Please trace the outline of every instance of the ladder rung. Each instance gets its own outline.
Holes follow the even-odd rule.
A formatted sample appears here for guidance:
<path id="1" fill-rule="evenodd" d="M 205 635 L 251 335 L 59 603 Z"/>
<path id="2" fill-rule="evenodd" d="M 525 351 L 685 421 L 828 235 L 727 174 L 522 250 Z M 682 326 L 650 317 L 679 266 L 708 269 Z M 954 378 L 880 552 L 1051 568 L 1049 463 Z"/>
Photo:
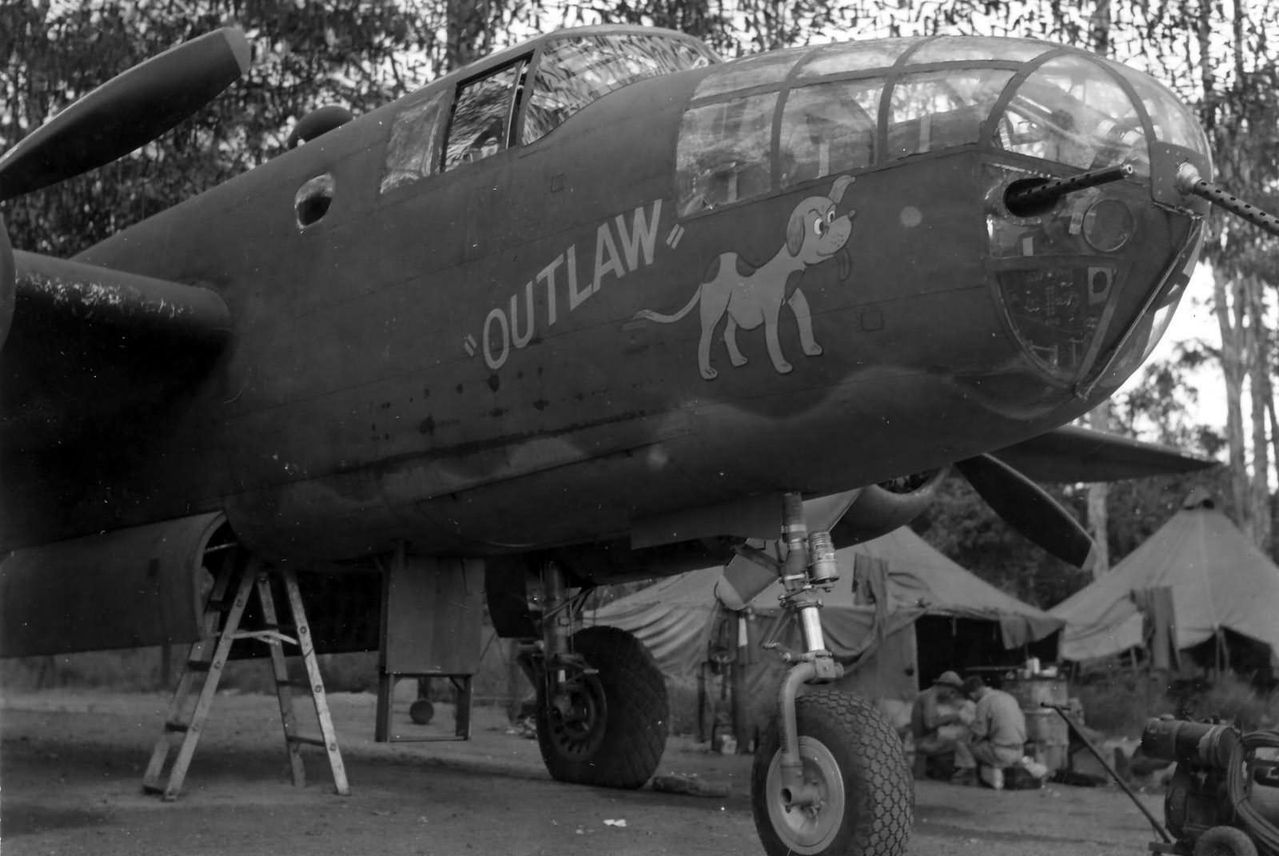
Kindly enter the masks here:
<path id="1" fill-rule="evenodd" d="M 286 686 L 300 689 L 311 690 L 310 680 L 301 678 L 288 678 L 290 679 L 276 680 L 277 687 Z"/>
<path id="2" fill-rule="evenodd" d="M 190 730 L 190 724 L 186 723 L 171 721 L 165 721 L 164 728 L 166 732 L 184 733 Z"/>
<path id="3" fill-rule="evenodd" d="M 304 735 L 288 735 L 287 741 L 293 743 L 299 743 L 323 747 L 327 745 L 323 738 Z"/>
<path id="4" fill-rule="evenodd" d="M 212 660 L 188 660 L 186 666 L 187 670 L 191 672 L 201 672 L 206 673 L 211 670 Z"/>
<path id="5" fill-rule="evenodd" d="M 231 635 L 233 640 L 251 639 L 268 644 L 286 644 L 298 646 L 298 641 L 294 638 L 274 630 L 257 630 L 255 631 L 239 631 Z"/>

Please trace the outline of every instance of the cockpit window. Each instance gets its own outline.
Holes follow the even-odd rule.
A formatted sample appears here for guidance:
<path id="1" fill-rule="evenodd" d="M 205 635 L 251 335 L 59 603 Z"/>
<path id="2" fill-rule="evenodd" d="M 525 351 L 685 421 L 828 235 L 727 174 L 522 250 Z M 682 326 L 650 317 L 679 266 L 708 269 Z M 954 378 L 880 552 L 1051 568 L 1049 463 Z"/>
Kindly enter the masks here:
<path id="1" fill-rule="evenodd" d="M 1093 59 L 1078 55 L 1065 55 L 1045 63 L 1022 83 L 1008 105 L 996 128 L 996 137 L 1006 150 L 1061 163 L 1085 170 L 1130 163 L 1145 173 L 1149 173 L 1149 150 L 1137 110 L 1123 89 Z"/>
<path id="2" fill-rule="evenodd" d="M 775 91 L 691 108 L 683 115 L 677 153 L 677 166 L 681 215 L 689 215 L 707 209 L 764 194 L 771 189 L 770 160 L 772 120 L 778 96 Z"/>
<path id="3" fill-rule="evenodd" d="M 841 172 L 868 167 L 874 162 L 878 107 L 884 80 L 872 79 L 823 83 L 792 89 L 788 96 L 783 111 L 780 144 L 781 181 L 784 187 Z"/>
<path id="4" fill-rule="evenodd" d="M 447 172 L 461 164 L 477 161 L 490 156 L 506 148 L 509 140 L 512 111 L 517 85 L 522 76 L 527 61 L 522 61 L 498 70 L 486 76 L 463 84 L 459 89 L 449 129 L 443 169 Z"/>
<path id="5" fill-rule="evenodd" d="M 1206 155 L 1210 153 L 1207 141 L 1197 121 L 1176 96 L 1156 81 L 1145 75 L 1118 63 L 1111 63 L 1110 67 L 1119 72 L 1133 86 L 1152 121 L 1155 139 L 1181 146 Z"/>
<path id="6" fill-rule="evenodd" d="M 1010 70 L 983 68 L 962 68 L 904 76 L 893 89 L 888 134 L 888 156 L 896 158 L 979 141 L 981 126 L 1014 72 Z"/>
<path id="7" fill-rule="evenodd" d="M 717 60 L 709 50 L 695 41 L 645 33 L 614 33 L 570 36 L 548 45 L 541 56 L 525 119 L 522 140 L 527 144 L 541 138 L 572 115 L 607 93 L 639 80 L 703 66 Z"/>
<path id="8" fill-rule="evenodd" d="M 439 93 L 433 97 L 407 107 L 396 116 L 389 140 L 379 192 L 384 193 L 435 173 L 439 164 L 438 147 L 439 129 L 446 111 L 442 109 L 445 94 Z"/>

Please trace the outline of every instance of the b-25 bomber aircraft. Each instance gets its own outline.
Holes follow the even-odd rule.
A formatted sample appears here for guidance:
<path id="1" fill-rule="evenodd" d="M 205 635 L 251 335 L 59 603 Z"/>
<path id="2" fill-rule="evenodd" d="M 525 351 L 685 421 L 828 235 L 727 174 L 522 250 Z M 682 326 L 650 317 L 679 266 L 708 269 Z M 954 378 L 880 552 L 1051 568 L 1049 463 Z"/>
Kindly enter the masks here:
<path id="1" fill-rule="evenodd" d="M 1188 109 L 1151 77 L 1079 50 L 1030 40 L 960 37 L 878 40 L 784 50 L 721 63 L 702 43 L 670 30 L 594 26 L 549 34 L 497 54 L 359 118 L 326 107 L 299 122 L 294 149 L 66 260 L 0 247 L 0 576 L 4 656 L 194 640 L 205 573 L 219 561 L 304 568 L 337 581 L 376 565 L 398 580 L 430 578 L 451 592 L 483 585 L 497 633 L 524 640 L 523 664 L 537 690 L 539 743 L 550 774 L 563 781 L 638 788 L 655 772 L 667 733 L 663 680 L 639 642 L 618 630 L 580 627 L 581 593 L 598 584 L 669 574 L 735 558 L 729 580 L 744 598 L 780 574 L 806 640 L 780 690 L 778 723 L 757 751 L 751 801 L 767 852 L 901 854 L 910 824 L 911 787 L 894 735 L 866 703 L 821 688 L 841 671 L 823 644 L 819 593 L 834 582 L 830 549 L 891 530 L 918 515 L 953 465 L 1012 522 L 1060 557 L 1085 565 L 1089 538 L 1031 479 L 1096 480 L 1179 470 L 1199 463 L 1157 448 L 1064 426 L 1105 399 L 1140 365 L 1167 325 L 1196 263 L 1208 201 L 1234 204 L 1212 184 L 1208 142 Z M 249 46 L 234 28 L 196 39 L 123 74 L 69 108 L 0 158 L 0 199 L 10 199 L 125 155 L 193 112 L 246 70 Z M 441 597 L 410 617 L 418 626 L 458 621 L 456 602 Z M 332 594 L 308 605 L 314 613 L 351 606 Z M 780 560 L 748 544 L 781 536 Z"/>

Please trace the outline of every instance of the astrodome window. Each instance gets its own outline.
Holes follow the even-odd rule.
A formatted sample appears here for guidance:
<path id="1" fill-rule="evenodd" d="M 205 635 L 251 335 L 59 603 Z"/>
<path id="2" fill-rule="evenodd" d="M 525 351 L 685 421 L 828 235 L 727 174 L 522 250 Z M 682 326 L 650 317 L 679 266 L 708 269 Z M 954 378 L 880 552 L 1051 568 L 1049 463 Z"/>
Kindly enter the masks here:
<path id="1" fill-rule="evenodd" d="M 709 74 L 699 84 L 694 94 L 693 99 L 701 99 L 761 86 L 776 85 L 784 80 L 793 66 L 811 48 L 797 48 L 760 54 L 725 64 Z"/>
<path id="2" fill-rule="evenodd" d="M 883 85 L 881 78 L 824 83 L 796 88 L 789 93 L 783 111 L 780 140 L 780 161 L 782 185 L 788 186 L 841 172 L 868 167 L 874 162 L 878 106 Z"/>
<path id="3" fill-rule="evenodd" d="M 893 65 L 903 52 L 916 43 L 919 39 L 905 39 L 897 38 L 850 42 L 831 45 L 820 49 L 807 59 L 798 72 L 800 78 L 810 78 L 882 68 Z"/>
<path id="4" fill-rule="evenodd" d="M 888 157 L 896 158 L 980 141 L 980 128 L 1014 72 L 1006 69 L 961 68 L 907 75 L 892 89 L 890 121 L 888 131 Z"/>
<path id="5" fill-rule="evenodd" d="M 1102 66 L 1086 56 L 1068 55 L 1048 61 L 1021 83 L 996 126 L 996 140 L 1008 151 L 1084 169 L 1093 169 L 1130 163 L 1146 174 L 1149 170 L 1149 150 L 1137 109 L 1124 91 Z"/>
<path id="6" fill-rule="evenodd" d="M 541 56 L 529 100 L 522 137 L 526 144 L 541 138 L 572 115 L 610 92 L 640 80 L 707 65 L 718 61 L 710 49 L 691 39 L 637 32 L 580 35 L 563 38 L 548 45 Z"/>
<path id="7" fill-rule="evenodd" d="M 914 65 L 929 63 L 971 60 L 986 61 L 995 59 L 1017 62 L 1029 61 L 1052 49 L 1051 45 L 1027 39 L 962 36 L 944 36 L 930 40 L 907 58 L 907 64 Z"/>
<path id="8" fill-rule="evenodd" d="M 677 174 L 680 213 L 684 216 L 761 195 L 771 190 L 770 164 L 771 132 L 777 93 L 771 92 L 689 108 L 683 116 L 677 152 Z"/>

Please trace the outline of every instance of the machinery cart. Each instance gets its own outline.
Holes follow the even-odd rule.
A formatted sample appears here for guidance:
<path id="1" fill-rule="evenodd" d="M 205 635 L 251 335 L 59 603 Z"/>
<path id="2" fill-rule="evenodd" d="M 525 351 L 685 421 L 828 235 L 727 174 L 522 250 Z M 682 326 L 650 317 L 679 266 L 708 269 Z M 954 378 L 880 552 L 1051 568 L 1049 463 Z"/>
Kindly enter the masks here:
<path id="1" fill-rule="evenodd" d="M 1176 763 L 1164 802 L 1164 825 L 1158 821 L 1082 733 L 1063 706 L 1044 703 L 1055 710 L 1077 734 L 1147 818 L 1161 840 L 1149 843 L 1150 852 L 1180 856 L 1279 856 L 1279 730 L 1243 732 L 1227 724 L 1194 722 L 1165 717 L 1149 720 L 1142 734 L 1141 749 L 1148 757 Z"/>

